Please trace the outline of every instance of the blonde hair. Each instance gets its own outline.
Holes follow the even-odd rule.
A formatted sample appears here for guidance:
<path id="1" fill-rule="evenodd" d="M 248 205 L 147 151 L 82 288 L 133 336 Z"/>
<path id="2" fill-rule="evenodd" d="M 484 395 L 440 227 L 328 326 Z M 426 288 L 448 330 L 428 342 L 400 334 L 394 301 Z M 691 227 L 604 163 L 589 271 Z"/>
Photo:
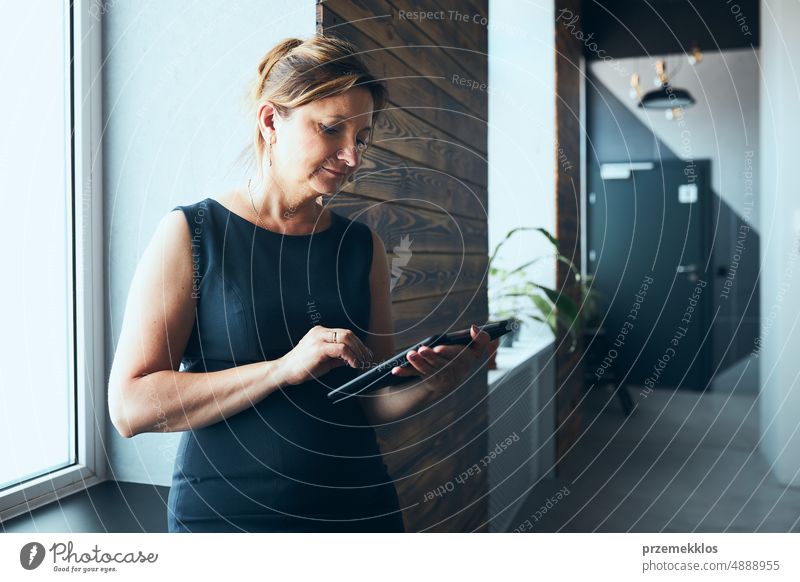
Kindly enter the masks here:
<path id="1" fill-rule="evenodd" d="M 265 100 L 271 102 L 279 115 L 283 117 L 290 115 L 293 109 L 317 100 L 341 94 L 354 87 L 361 87 L 370 91 L 373 99 L 373 123 L 386 106 L 387 92 L 385 84 L 372 75 L 358 56 L 356 47 L 345 40 L 328 36 L 316 35 L 306 40 L 288 38 L 275 45 L 260 61 L 250 95 L 251 102 L 256 111 Z M 254 146 L 257 162 L 262 159 L 265 144 L 258 125 L 255 126 Z M 372 129 L 367 142 L 372 140 Z"/>

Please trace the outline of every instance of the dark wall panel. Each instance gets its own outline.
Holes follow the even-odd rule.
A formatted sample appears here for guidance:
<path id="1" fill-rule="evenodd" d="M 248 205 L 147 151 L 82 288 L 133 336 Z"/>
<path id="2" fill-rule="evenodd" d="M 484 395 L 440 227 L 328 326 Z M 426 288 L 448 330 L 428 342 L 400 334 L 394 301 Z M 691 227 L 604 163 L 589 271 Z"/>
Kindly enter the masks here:
<path id="1" fill-rule="evenodd" d="M 371 226 L 384 241 L 390 262 L 405 243 L 409 256 L 393 283 L 392 292 L 396 347 L 401 348 L 442 329 L 457 329 L 488 319 L 486 270 L 488 258 L 487 203 L 487 125 L 488 101 L 486 92 L 472 91 L 453 81 L 454 77 L 487 81 L 487 27 L 465 25 L 453 19 L 422 20 L 404 17 L 400 11 L 456 11 L 487 16 L 487 1 L 426 0 L 422 2 L 332 0 L 317 4 L 318 31 L 353 41 L 374 74 L 386 80 L 390 96 L 387 114 L 376 127 L 375 139 L 355 180 L 332 202 L 337 211 Z M 415 417 L 378 430 L 382 453 L 398 490 L 407 531 L 467 531 L 487 529 L 488 507 L 486 472 L 482 472 L 445 494 L 426 501 L 426 493 L 450 482 L 486 455 L 487 401 L 486 374 L 484 370 L 475 378 Z"/>

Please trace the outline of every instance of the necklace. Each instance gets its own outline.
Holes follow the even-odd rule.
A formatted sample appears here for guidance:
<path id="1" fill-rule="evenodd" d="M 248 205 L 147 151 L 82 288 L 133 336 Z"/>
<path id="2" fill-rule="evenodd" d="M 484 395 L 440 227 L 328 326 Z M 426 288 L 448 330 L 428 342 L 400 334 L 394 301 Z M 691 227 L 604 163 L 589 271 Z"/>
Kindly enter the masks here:
<path id="1" fill-rule="evenodd" d="M 277 232 L 262 226 L 261 224 L 260 215 L 254 203 L 251 186 L 252 178 L 248 178 L 247 187 L 249 196 L 254 213 L 256 214 L 258 226 L 264 228 L 273 232 Z M 321 209 L 316 218 L 315 224 L 318 224 L 319 219 L 321 215 Z"/>
<path id="2" fill-rule="evenodd" d="M 251 185 L 252 178 L 249 178 L 247 183 L 247 187 L 250 200 L 254 211 L 256 215 L 259 226 L 261 226 L 260 221 L 260 214 L 257 210 L 255 206 L 252 194 Z"/>

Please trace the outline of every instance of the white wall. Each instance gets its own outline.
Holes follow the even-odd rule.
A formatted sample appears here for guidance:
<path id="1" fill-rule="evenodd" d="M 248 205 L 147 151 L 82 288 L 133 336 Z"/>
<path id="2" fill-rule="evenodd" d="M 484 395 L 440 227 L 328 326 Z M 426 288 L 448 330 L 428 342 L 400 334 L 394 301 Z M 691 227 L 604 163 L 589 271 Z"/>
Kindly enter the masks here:
<path id="1" fill-rule="evenodd" d="M 261 56 L 280 39 L 293 36 L 306 37 L 315 33 L 315 1 L 255 0 L 186 2 L 173 0 L 155 2 L 107 2 L 103 11 L 104 77 L 104 181 L 108 308 L 106 356 L 109 370 L 119 333 L 130 282 L 138 260 L 161 217 L 177 204 L 192 203 L 242 182 L 243 168 L 234 164 L 242 150 L 250 145 L 252 132 L 244 98 Z M 126 441 L 118 436 L 108 420 L 108 450 L 112 479 L 169 485 L 178 434 L 145 434 Z"/>
<path id="2" fill-rule="evenodd" d="M 670 55 L 667 61 L 668 75 L 674 69 L 674 86 L 689 90 L 697 102 L 694 106 L 684 109 L 683 124 L 676 120 L 668 120 L 661 110 L 645 110 L 638 107 L 638 100 L 630 98 L 630 74 L 638 72 L 643 91 L 653 90 L 654 66 L 658 56 L 591 62 L 590 69 L 595 78 L 600 82 L 632 112 L 666 145 L 682 160 L 712 159 L 711 185 L 715 192 L 742 218 L 758 229 L 760 204 L 757 190 L 751 198 L 745 196 L 743 173 L 745 169 L 745 152 L 754 152 L 752 184 L 758 185 L 759 138 L 758 111 L 758 49 L 738 49 L 704 54 L 703 61 L 694 67 L 688 64 L 685 55 Z M 632 160 L 640 152 L 631 152 Z M 745 205 L 753 200 L 755 205 Z"/>
<path id="3" fill-rule="evenodd" d="M 552 1 L 537 0 L 522 2 L 489 2 L 489 122 L 488 145 L 489 173 L 489 247 L 490 253 L 509 230 L 518 226 L 544 227 L 555 234 L 555 99 L 554 6 Z M 504 248 L 498 266 L 509 268 L 552 252 L 552 248 L 539 233 L 519 233 Z M 555 286 L 555 261 L 545 260 L 528 270 L 529 278 L 551 287 Z M 546 328 L 534 327 L 528 331 L 533 334 L 550 334 Z M 574 171 L 579 172 L 579 164 L 573 160 Z"/>
<path id="4" fill-rule="evenodd" d="M 762 174 L 761 251 L 762 273 L 761 314 L 760 416 L 762 436 L 762 448 L 779 480 L 785 484 L 800 486 L 800 359 L 800 327 L 797 322 L 800 317 L 800 263 L 798 259 L 800 239 L 800 182 L 797 158 L 797 139 L 800 134 L 800 77 L 796 61 L 800 51 L 800 40 L 795 32 L 800 23 L 800 3 L 781 0 L 761 0 L 761 63 L 762 69 L 760 119 L 762 149 L 761 154 Z"/>

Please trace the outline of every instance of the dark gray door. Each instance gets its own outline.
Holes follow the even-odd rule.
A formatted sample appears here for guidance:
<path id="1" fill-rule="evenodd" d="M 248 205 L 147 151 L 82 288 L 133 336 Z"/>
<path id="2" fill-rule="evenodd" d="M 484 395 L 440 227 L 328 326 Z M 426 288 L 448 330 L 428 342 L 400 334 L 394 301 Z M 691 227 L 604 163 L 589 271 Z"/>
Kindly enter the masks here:
<path id="1" fill-rule="evenodd" d="M 595 275 L 595 289 L 600 292 L 605 314 L 601 332 L 593 346 L 591 378 L 599 382 L 612 377 L 629 385 L 641 386 L 643 395 L 658 387 L 706 389 L 710 375 L 710 310 L 712 289 L 709 256 L 710 209 L 709 160 L 691 162 L 673 161 L 594 165 L 589 177 L 588 230 L 588 270 Z"/>

